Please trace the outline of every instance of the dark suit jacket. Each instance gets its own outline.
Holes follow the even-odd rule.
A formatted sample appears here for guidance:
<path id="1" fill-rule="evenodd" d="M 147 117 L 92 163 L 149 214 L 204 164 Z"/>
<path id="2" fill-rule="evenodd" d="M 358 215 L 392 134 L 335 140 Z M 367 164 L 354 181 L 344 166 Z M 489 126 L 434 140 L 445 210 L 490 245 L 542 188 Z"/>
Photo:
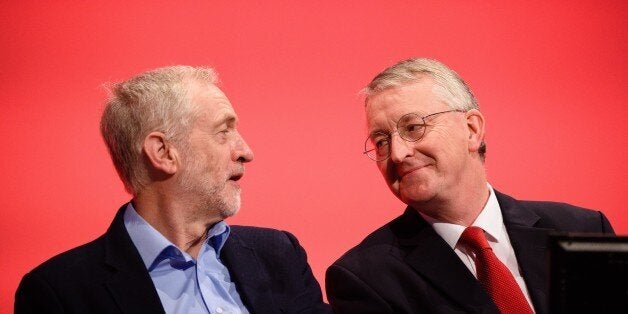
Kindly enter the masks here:
<path id="1" fill-rule="evenodd" d="M 500 313 L 495 305 L 479 283 L 451 248 L 413 208 L 407 208 L 404 214 L 372 233 L 360 244 L 346 253 L 326 271 L 326 288 L 328 299 L 335 313 Z M 501 208 L 505 225 L 533 303 L 537 313 L 547 313 L 549 288 L 546 245 L 548 233 L 553 231 L 613 233 L 611 225 L 602 213 L 560 203 L 545 202 L 519 201 L 496 191 L 497 199 Z"/>
<path id="2" fill-rule="evenodd" d="M 16 292 L 15 313 L 164 313 L 163 308 L 153 283 L 141 258 L 126 230 L 123 219 L 125 205 L 119 211 L 107 232 L 94 241 L 61 254 L 47 261 L 24 276 Z M 228 268 L 243 301 L 251 313 L 329 313 L 329 306 L 323 303 L 319 284 L 313 276 L 304 251 L 294 236 L 289 233 L 270 229 L 252 227 L 232 226 L 231 233 L 221 253 L 222 258 Z"/>

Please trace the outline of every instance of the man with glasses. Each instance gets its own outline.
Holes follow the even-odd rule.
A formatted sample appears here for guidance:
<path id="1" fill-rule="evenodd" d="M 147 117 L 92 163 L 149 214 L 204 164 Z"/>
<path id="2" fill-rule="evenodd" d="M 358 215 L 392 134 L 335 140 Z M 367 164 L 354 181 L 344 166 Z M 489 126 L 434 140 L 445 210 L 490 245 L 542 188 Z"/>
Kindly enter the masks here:
<path id="1" fill-rule="evenodd" d="M 560 203 L 519 201 L 497 191 L 488 184 L 484 167 L 485 151 L 485 120 L 470 89 L 456 73 L 438 61 L 420 58 L 402 61 L 378 74 L 365 89 L 365 106 L 368 130 L 363 154 L 375 162 L 392 192 L 408 206 L 403 214 L 374 232 L 358 245 L 345 254 L 327 270 L 326 285 L 328 299 L 336 313 L 547 313 L 548 280 L 545 243 L 548 233 L 554 231 L 614 233 L 611 225 L 602 213 Z"/>

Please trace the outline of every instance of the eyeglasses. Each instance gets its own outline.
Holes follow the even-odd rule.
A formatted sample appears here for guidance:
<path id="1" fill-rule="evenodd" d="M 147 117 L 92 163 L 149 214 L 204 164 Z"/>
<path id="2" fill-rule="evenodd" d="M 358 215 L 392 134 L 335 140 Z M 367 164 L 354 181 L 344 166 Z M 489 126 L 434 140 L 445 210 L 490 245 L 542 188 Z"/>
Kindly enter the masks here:
<path id="1" fill-rule="evenodd" d="M 466 112 L 465 110 L 455 109 L 435 113 L 424 116 L 420 116 L 415 113 L 409 113 L 402 116 L 397 123 L 397 132 L 402 139 L 409 142 L 414 142 L 419 140 L 424 136 L 427 125 L 426 118 L 441 114 L 452 112 Z M 383 161 L 390 157 L 390 145 L 392 134 L 388 134 L 383 132 L 374 132 L 366 140 L 364 146 L 364 154 L 371 159 L 375 161 Z"/>

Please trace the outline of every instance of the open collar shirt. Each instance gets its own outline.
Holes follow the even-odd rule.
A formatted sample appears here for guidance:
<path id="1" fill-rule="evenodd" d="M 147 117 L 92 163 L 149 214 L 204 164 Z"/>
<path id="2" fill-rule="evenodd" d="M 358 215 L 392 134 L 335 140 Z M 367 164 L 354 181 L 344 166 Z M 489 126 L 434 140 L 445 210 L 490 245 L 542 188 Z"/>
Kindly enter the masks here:
<path id="1" fill-rule="evenodd" d="M 230 227 L 223 221 L 218 222 L 208 230 L 207 239 L 200 248 L 197 260 L 193 259 L 187 252 L 181 250 L 173 244 L 141 217 L 129 202 L 124 214 L 124 220 L 125 226 L 146 267 L 153 282 L 166 313 L 248 313 L 242 301 L 234 283 L 231 279 L 227 268 L 220 259 L 220 253 L 230 233 Z"/>

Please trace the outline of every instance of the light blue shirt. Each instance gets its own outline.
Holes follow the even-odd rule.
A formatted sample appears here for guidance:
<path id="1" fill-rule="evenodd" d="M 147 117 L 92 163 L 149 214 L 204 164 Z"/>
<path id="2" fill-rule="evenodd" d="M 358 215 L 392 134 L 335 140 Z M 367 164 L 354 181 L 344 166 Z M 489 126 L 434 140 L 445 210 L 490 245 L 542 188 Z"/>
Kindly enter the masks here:
<path id="1" fill-rule="evenodd" d="M 153 282 L 166 313 L 248 313 L 236 289 L 235 283 L 231 280 L 228 269 L 220 260 L 220 253 L 230 233 L 230 227 L 223 221 L 218 222 L 208 231 L 207 240 L 202 244 L 196 261 L 187 253 L 179 249 L 143 219 L 129 202 L 124 214 L 124 222 L 131 239 L 138 250 Z"/>

